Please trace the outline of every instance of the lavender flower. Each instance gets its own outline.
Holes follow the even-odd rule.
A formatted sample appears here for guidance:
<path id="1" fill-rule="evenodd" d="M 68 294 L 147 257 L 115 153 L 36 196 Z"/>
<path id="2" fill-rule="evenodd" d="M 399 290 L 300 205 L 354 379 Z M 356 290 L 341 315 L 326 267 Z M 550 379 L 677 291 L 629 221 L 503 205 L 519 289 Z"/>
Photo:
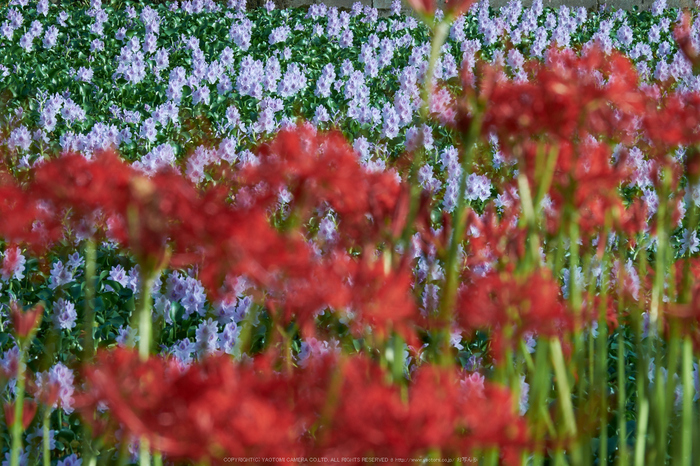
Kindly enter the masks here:
<path id="1" fill-rule="evenodd" d="M 351 48 L 353 45 L 353 41 L 354 35 L 351 29 L 345 29 L 343 32 L 339 41 L 339 44 L 341 48 Z"/>
<path id="2" fill-rule="evenodd" d="M 263 82 L 263 86 L 266 91 L 271 92 L 275 92 L 282 74 L 280 65 L 279 60 L 276 56 L 271 56 L 267 61 L 265 65 Z"/>
<path id="3" fill-rule="evenodd" d="M 620 43 L 625 47 L 629 47 L 633 40 L 633 32 L 631 28 L 625 23 L 617 32 L 617 38 Z"/>
<path id="4" fill-rule="evenodd" d="M 319 125 L 321 123 L 330 121 L 330 116 L 327 109 L 322 105 L 318 105 L 316 109 L 314 115 L 313 121 L 315 125 Z"/>
<path id="5" fill-rule="evenodd" d="M 433 169 L 430 165 L 426 164 L 421 167 L 418 172 L 418 180 L 420 184 L 423 188 L 431 193 L 435 193 L 440 189 L 441 185 L 440 181 L 435 178 L 433 173 Z"/>
<path id="6" fill-rule="evenodd" d="M 700 241 L 698 238 L 697 231 L 690 231 L 686 229 L 683 229 L 681 238 L 679 254 L 682 256 L 687 253 L 691 255 L 697 253 L 700 249 Z"/>
<path id="7" fill-rule="evenodd" d="M 2 269 L 0 269 L 0 276 L 4 282 L 11 279 L 20 280 L 24 278 L 26 259 L 19 248 L 15 248 L 13 249 L 8 249 L 2 254 L 3 260 Z"/>
<path id="8" fill-rule="evenodd" d="M 663 13 L 667 5 L 667 1 L 665 0 L 655 0 L 651 7 L 651 13 L 655 16 L 661 16 Z"/>
<path id="9" fill-rule="evenodd" d="M 196 338 L 196 346 L 198 353 L 202 355 L 214 353 L 217 349 L 218 333 L 218 327 L 215 321 L 210 318 L 202 323 L 197 327 L 195 334 Z"/>
<path id="10" fill-rule="evenodd" d="M 255 60 L 249 56 L 245 56 L 242 60 L 240 64 L 239 74 L 237 80 L 237 90 L 241 96 L 248 95 L 257 99 L 261 99 L 263 90 L 262 86 L 263 76 L 263 67 L 262 62 Z"/>
<path id="11" fill-rule="evenodd" d="M 427 151 L 434 149 L 432 130 L 429 126 L 423 124 L 422 130 L 415 126 L 408 129 L 406 133 L 406 140 L 405 145 L 407 151 L 414 151 L 421 147 L 422 147 Z"/>
<path id="12" fill-rule="evenodd" d="M 27 151 L 30 146 L 32 141 L 30 131 L 23 125 L 15 129 L 11 132 L 10 137 L 7 141 L 8 147 L 12 150 L 18 149 L 23 151 Z"/>
<path id="13" fill-rule="evenodd" d="M 53 321 L 56 329 L 60 330 L 63 329 L 71 329 L 75 327 L 75 320 L 77 319 L 77 315 L 74 304 L 61 298 L 53 304 Z"/>
<path id="14" fill-rule="evenodd" d="M 382 110 L 383 123 L 382 132 L 382 136 L 388 139 L 394 139 L 398 134 L 399 130 L 399 126 L 400 120 L 394 106 L 386 102 Z"/>
<path id="15" fill-rule="evenodd" d="M 247 51 L 251 44 L 251 38 L 253 23 L 246 18 L 242 18 L 239 23 L 233 23 L 230 29 L 229 35 L 231 40 L 243 51 Z"/>
<path id="16" fill-rule="evenodd" d="M 93 70 L 90 68 L 80 67 L 76 75 L 76 80 L 82 81 L 85 82 L 91 82 L 94 74 Z"/>
<path id="17" fill-rule="evenodd" d="M 268 38 L 269 45 L 274 45 L 280 43 L 284 43 L 287 39 L 291 31 L 288 25 L 284 25 L 273 29 Z"/>
<path id="18" fill-rule="evenodd" d="M 60 405 L 66 414 L 71 414 L 73 411 L 74 376 L 73 371 L 69 369 L 62 363 L 58 363 L 49 370 L 49 379 L 50 383 L 56 383 L 59 387 L 59 394 L 57 402 L 53 405 L 54 409 Z"/>
<path id="19" fill-rule="evenodd" d="M 329 97 L 331 92 L 331 87 L 334 82 L 336 77 L 334 64 L 328 63 L 323 67 L 322 73 L 317 82 L 317 86 L 315 91 L 315 95 L 322 97 Z"/>
<path id="20" fill-rule="evenodd" d="M 39 15 L 43 15 L 45 17 L 47 16 L 49 7 L 49 1 L 47 0 L 39 0 L 38 4 L 37 5 L 37 12 Z"/>
<path id="21" fill-rule="evenodd" d="M 297 63 L 290 63 L 285 74 L 278 86 L 278 93 L 282 98 L 292 97 L 307 87 L 307 78 Z"/>
<path id="22" fill-rule="evenodd" d="M 219 348 L 227 354 L 234 354 L 235 347 L 240 333 L 241 332 L 241 328 L 237 326 L 235 322 L 230 322 L 224 326 L 224 330 L 218 335 L 219 343 L 218 341 Z"/>
<path id="23" fill-rule="evenodd" d="M 205 105 L 209 105 L 210 97 L 210 91 L 209 87 L 205 85 L 201 85 L 192 93 L 192 97 L 193 105 L 196 105 L 200 103 L 204 103 Z"/>
<path id="24" fill-rule="evenodd" d="M 74 453 L 73 453 L 58 461 L 57 466 L 82 466 L 82 458 L 78 458 L 76 454 Z"/>
<path id="25" fill-rule="evenodd" d="M 134 329 L 127 325 L 122 327 L 118 329 L 117 335 L 115 339 L 117 344 L 120 348 L 133 347 L 139 341 L 139 337 L 137 335 L 137 329 Z"/>

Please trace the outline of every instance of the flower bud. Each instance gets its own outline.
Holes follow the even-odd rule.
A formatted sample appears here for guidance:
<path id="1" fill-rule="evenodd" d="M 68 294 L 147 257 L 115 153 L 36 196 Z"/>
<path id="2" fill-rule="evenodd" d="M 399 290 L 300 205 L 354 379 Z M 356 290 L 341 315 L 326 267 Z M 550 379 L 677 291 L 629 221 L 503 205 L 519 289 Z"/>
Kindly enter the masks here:
<path id="1" fill-rule="evenodd" d="M 37 404 L 32 400 L 24 400 L 23 406 L 22 425 L 23 430 L 26 430 L 31 423 L 37 411 Z M 5 419 L 8 426 L 12 426 L 15 421 L 15 402 L 10 403 L 4 403 L 4 409 Z"/>
<path id="2" fill-rule="evenodd" d="M 43 316 L 44 308 L 43 304 L 38 304 L 28 311 L 23 311 L 21 307 L 14 302 L 11 306 L 10 316 L 13 328 L 16 336 L 21 339 L 27 338 L 39 325 Z"/>

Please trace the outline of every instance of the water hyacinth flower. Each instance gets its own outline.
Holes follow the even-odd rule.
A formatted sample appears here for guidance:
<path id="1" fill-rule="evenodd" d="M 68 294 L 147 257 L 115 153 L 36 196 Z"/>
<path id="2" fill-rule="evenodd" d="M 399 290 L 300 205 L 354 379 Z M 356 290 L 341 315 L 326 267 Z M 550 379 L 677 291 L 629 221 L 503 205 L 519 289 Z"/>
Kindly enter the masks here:
<path id="1" fill-rule="evenodd" d="M 273 29 L 269 36 L 268 41 L 270 45 L 274 45 L 280 43 L 284 43 L 287 39 L 291 31 L 289 26 L 284 25 Z"/>
<path id="2" fill-rule="evenodd" d="M 60 330 L 65 329 L 71 329 L 75 327 L 75 320 L 77 319 L 77 315 L 74 304 L 62 298 L 61 298 L 53 304 L 53 321 L 56 328 Z"/>
<path id="3" fill-rule="evenodd" d="M 230 29 L 229 35 L 231 40 L 243 51 L 247 51 L 251 44 L 251 36 L 253 25 L 251 21 L 246 18 L 242 18 L 240 22 L 234 22 Z"/>
<path id="4" fill-rule="evenodd" d="M 277 91 L 280 96 L 284 98 L 292 97 L 307 87 L 307 79 L 305 74 L 297 63 L 290 63 L 287 68 L 287 70 L 279 84 Z"/>
<path id="5" fill-rule="evenodd" d="M 32 140 L 30 132 L 26 126 L 22 125 L 15 129 L 11 132 L 10 137 L 7 141 L 7 146 L 12 150 L 17 150 L 27 151 L 31 144 Z"/>
<path id="6" fill-rule="evenodd" d="M 24 278 L 26 259 L 18 247 L 7 247 L 5 251 L 2 255 L 3 259 L 2 263 L 2 267 L 0 270 L 0 276 L 4 282 L 12 279 L 21 280 Z"/>
<path id="7" fill-rule="evenodd" d="M 77 73 L 75 79 L 80 81 L 87 82 L 91 82 L 94 74 L 93 70 L 90 68 L 80 67 L 80 68 Z"/>
<path id="8" fill-rule="evenodd" d="M 82 466 L 82 458 L 80 458 L 74 453 L 71 454 L 58 461 L 57 466 Z"/>

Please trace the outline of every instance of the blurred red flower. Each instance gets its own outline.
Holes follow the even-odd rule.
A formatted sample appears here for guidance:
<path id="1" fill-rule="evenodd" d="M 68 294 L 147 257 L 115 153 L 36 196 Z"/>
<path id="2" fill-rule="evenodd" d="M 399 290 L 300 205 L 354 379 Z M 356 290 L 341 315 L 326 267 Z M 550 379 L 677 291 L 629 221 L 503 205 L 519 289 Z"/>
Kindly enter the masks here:
<path id="1" fill-rule="evenodd" d="M 26 430 L 32 422 L 37 410 L 37 406 L 36 402 L 30 399 L 25 399 L 23 402 L 22 425 L 22 430 Z M 12 426 L 15 422 L 15 402 L 7 402 L 3 405 L 6 424 L 8 426 Z"/>
<path id="2" fill-rule="evenodd" d="M 458 292 L 457 315 L 458 324 L 467 332 L 488 329 L 492 330 L 494 358 L 501 360 L 506 348 L 511 347 L 527 332 L 533 332 L 540 336 L 559 336 L 565 331 L 571 329 L 574 322 L 561 296 L 559 284 L 553 279 L 549 270 L 540 268 L 525 276 L 516 276 L 510 269 L 503 272 L 490 272 L 482 277 L 475 277 L 472 283 L 463 285 Z"/>

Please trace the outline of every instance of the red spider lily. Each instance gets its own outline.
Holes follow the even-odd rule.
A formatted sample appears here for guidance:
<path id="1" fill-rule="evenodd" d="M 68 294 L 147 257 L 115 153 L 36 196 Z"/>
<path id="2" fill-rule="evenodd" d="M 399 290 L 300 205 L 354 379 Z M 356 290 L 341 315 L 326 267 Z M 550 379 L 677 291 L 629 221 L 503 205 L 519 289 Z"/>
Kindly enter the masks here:
<path id="1" fill-rule="evenodd" d="M 26 398 L 23 402 L 22 425 L 22 430 L 26 430 L 32 422 L 37 410 L 37 404 L 32 400 Z M 13 402 L 3 404 L 5 418 L 7 426 L 12 426 L 15 422 L 15 403 Z"/>
<path id="2" fill-rule="evenodd" d="M 3 176 L 0 180 L 0 236 L 11 242 L 28 242 L 38 252 L 52 240 L 46 236 L 45 230 L 41 227 L 49 217 L 44 209 L 26 191 L 22 189 L 9 177 Z"/>
<path id="3" fill-rule="evenodd" d="M 92 221 L 97 214 L 110 221 L 110 234 L 130 248 L 140 261 L 159 261 L 164 252 L 167 240 L 179 239 L 178 234 L 184 236 L 187 242 L 197 235 L 191 234 L 201 216 L 193 215 L 208 207 L 205 200 L 200 200 L 194 187 L 181 176 L 173 172 L 162 172 L 150 179 L 124 163 L 113 151 L 106 151 L 97 155 L 92 162 L 77 154 L 70 154 L 44 164 L 37 169 L 31 192 L 36 198 L 52 204 L 57 214 L 52 227 L 59 232 L 63 231 L 63 213 L 69 213 L 71 221 L 76 225 L 83 221 Z"/>
<path id="4" fill-rule="evenodd" d="M 545 66 L 534 60 L 527 65 L 533 75 L 533 80 L 522 83 L 504 80 L 495 86 L 484 81 L 495 79 L 493 71 L 480 81 L 480 87 L 489 87 L 487 108 L 483 122 L 484 135 L 496 131 L 504 142 L 511 139 L 526 140 L 531 136 L 544 133 L 569 141 L 576 131 L 586 130 L 592 133 L 628 138 L 633 129 L 634 118 L 645 110 L 645 98 L 637 86 L 638 79 L 632 63 L 618 52 L 606 57 L 598 47 L 592 47 L 579 58 L 571 51 L 548 50 L 549 64 Z M 609 77 L 608 83 L 601 87 L 595 72 L 600 72 L 605 77 Z M 617 117 L 612 109 L 618 110 Z M 465 119 L 458 117 L 458 122 Z"/>
<path id="5" fill-rule="evenodd" d="M 301 431 L 290 407 L 284 379 L 269 369 L 258 370 L 255 366 L 237 366 L 227 357 L 213 357 L 183 370 L 173 361 L 161 358 L 152 358 L 147 361 L 140 361 L 137 352 L 119 349 L 114 352 L 98 352 L 95 365 L 84 368 L 89 390 L 80 402 L 88 414 L 85 422 L 93 423 L 92 414 L 97 402 L 103 401 L 108 406 L 110 415 L 133 436 L 148 439 L 151 446 L 173 460 L 186 459 L 220 464 L 225 456 L 273 456 L 280 457 L 299 456 L 300 448 L 297 439 Z"/>
<path id="6" fill-rule="evenodd" d="M 669 303 L 665 303 L 664 310 L 671 319 L 674 319 L 681 323 L 679 327 L 682 333 L 691 337 L 693 344 L 695 350 L 700 350 L 700 259 L 694 258 L 677 260 L 674 266 L 675 288 L 677 295 L 676 299 L 671 299 Z M 665 330 L 669 333 L 666 337 L 670 337 L 670 332 L 669 322 L 667 320 Z"/>
<path id="7" fill-rule="evenodd" d="M 371 452 L 374 456 L 409 457 L 425 456 L 429 450 L 437 450 L 447 457 L 471 454 L 474 449 L 501 446 L 521 448 L 527 443 L 528 436 L 524 421 L 515 414 L 511 397 L 507 390 L 487 384 L 476 389 L 461 385 L 454 371 L 428 366 L 418 368 L 409 387 L 407 400 L 403 400 L 398 387 L 387 384 L 385 374 L 373 363 L 362 357 L 352 357 L 343 364 L 341 370 L 343 384 L 338 390 L 337 401 L 325 425 L 321 426 L 317 437 L 320 441 L 313 453 L 328 456 L 362 457 Z"/>
<path id="8" fill-rule="evenodd" d="M 477 387 L 460 385 L 457 374 L 448 368 L 419 367 L 409 388 L 407 400 L 402 399 L 399 387 L 386 384 L 386 375 L 376 364 L 361 356 L 338 360 L 330 355 L 312 359 L 307 368 L 285 375 L 275 374 L 270 355 L 259 358 L 251 365 L 236 365 L 224 357 L 211 358 L 181 370 L 167 359 L 153 358 L 144 363 L 134 351 L 120 349 L 110 353 L 100 352 L 93 365 L 84 368 L 88 391 L 79 402 L 93 424 L 92 409 L 99 400 L 107 404 L 111 416 L 132 436 L 145 438 L 171 460 L 191 459 L 219 464 L 224 456 L 302 456 L 307 453 L 319 456 L 365 456 L 370 453 L 380 456 L 410 457 L 423 455 L 435 448 L 447 455 L 468 454 L 475 449 L 495 446 L 521 448 L 529 441 L 524 421 L 515 414 L 511 396 L 507 390 L 489 385 Z M 313 436 L 301 436 L 307 429 Z"/>
<path id="9" fill-rule="evenodd" d="M 618 187 L 628 179 L 631 171 L 626 161 L 626 151 L 621 154 L 616 162 L 612 162 L 612 154 L 608 145 L 600 143 L 591 137 L 585 134 L 580 144 L 574 145 L 566 141 L 561 141 L 554 147 L 550 144 L 536 144 L 528 140 L 522 147 L 522 157 L 527 175 L 531 185 L 537 190 L 543 181 L 538 166 L 538 159 L 543 153 L 547 157 L 552 155 L 551 151 L 556 150 L 556 161 L 549 191 L 550 204 L 545 210 L 548 230 L 553 233 L 559 229 L 562 221 L 562 209 L 567 203 L 578 212 L 578 223 L 584 239 L 595 236 L 605 224 L 606 214 L 614 212 L 617 218 L 623 217 L 625 209 Z"/>
<path id="10" fill-rule="evenodd" d="M 447 16 L 456 17 L 460 16 L 468 10 L 474 2 L 474 0 L 446 0 L 445 3 L 446 8 L 445 13 Z"/>
<path id="11" fill-rule="evenodd" d="M 21 251 L 15 246 L 10 244 L 5 247 L 5 253 L 2 265 L 0 269 L 0 274 L 2 274 L 3 278 L 12 276 L 18 264 L 21 255 Z"/>
<path id="12" fill-rule="evenodd" d="M 691 16 L 687 11 L 682 14 L 681 22 L 673 31 L 675 39 L 679 48 L 692 65 L 694 75 L 698 75 L 700 72 L 700 52 L 693 46 L 691 36 Z"/>
<path id="13" fill-rule="evenodd" d="M 368 325 L 372 327 L 373 333 L 381 339 L 387 337 L 392 329 L 404 337 L 411 344 L 416 344 L 416 339 L 413 325 L 419 317 L 418 311 L 412 293 L 412 274 L 406 263 L 399 266 L 398 270 L 386 270 L 383 262 L 377 260 L 370 262 L 366 259 L 354 264 L 356 268 L 351 276 L 353 281 L 351 308 L 359 312 L 352 325 L 356 331 L 363 331 Z"/>
<path id="14" fill-rule="evenodd" d="M 28 390 L 34 397 L 37 401 L 47 406 L 53 406 L 58 400 L 60 388 L 60 384 L 56 381 L 51 381 L 48 372 L 45 372 L 37 374 L 37 380 L 35 383 L 31 378 L 27 379 L 27 384 Z"/>
<path id="15" fill-rule="evenodd" d="M 34 330 L 37 329 L 41 322 L 43 316 L 44 308 L 42 304 L 35 305 L 32 309 L 25 311 L 22 310 L 21 306 L 16 303 L 11 303 L 10 308 L 10 317 L 15 335 L 21 339 L 25 339 L 33 334 Z"/>
<path id="16" fill-rule="evenodd" d="M 559 336 L 562 332 L 571 328 L 573 324 L 572 317 L 560 296 L 559 285 L 552 277 L 548 269 L 538 269 L 528 276 L 518 277 L 507 271 L 502 273 L 492 272 L 480 278 L 475 278 L 471 284 L 465 285 L 458 292 L 457 316 L 459 325 L 468 332 L 480 329 L 492 329 L 494 333 L 494 357 L 500 361 L 504 350 L 520 339 L 525 332 L 534 332 L 542 336 Z"/>
<path id="17" fill-rule="evenodd" d="M 435 0 L 407 0 L 408 4 L 421 16 L 430 16 L 434 15 L 435 9 Z"/>
<path id="18" fill-rule="evenodd" d="M 655 146 L 659 161 L 663 161 L 670 148 L 680 145 L 692 145 L 700 142 L 700 132 L 698 128 L 700 124 L 700 93 L 696 92 L 680 94 L 674 92 L 659 101 L 655 100 L 649 104 L 649 108 L 643 121 L 643 125 L 645 133 Z"/>
<path id="19" fill-rule="evenodd" d="M 520 258 L 524 257 L 526 244 L 527 230 L 518 226 L 518 216 L 520 212 L 520 205 L 519 200 L 513 197 L 513 191 L 506 189 L 505 197 L 509 199 L 508 204 L 500 215 L 496 211 L 495 206 L 489 204 L 481 218 L 472 210 L 468 210 L 466 231 L 468 235 L 469 243 L 467 250 L 466 265 L 469 271 L 473 271 L 475 267 L 482 267 L 486 264 L 493 265 L 497 262 L 505 265 L 517 262 Z"/>
<path id="20" fill-rule="evenodd" d="M 297 211 L 301 219 L 305 219 L 313 209 L 325 202 L 339 215 L 340 239 L 361 243 L 374 240 L 390 222 L 397 207 L 397 202 L 401 192 L 401 185 L 390 172 L 368 173 L 359 163 L 357 155 L 340 133 L 319 134 L 312 128 L 301 124 L 291 129 L 282 131 L 269 143 L 258 148 L 260 164 L 246 168 L 240 179 L 246 186 L 260 186 L 255 195 L 255 202 L 268 208 L 276 201 L 279 191 L 285 187 L 293 194 L 292 208 Z"/>
<path id="21" fill-rule="evenodd" d="M 591 296 L 591 295 L 584 291 L 584 296 L 581 313 L 585 317 L 582 317 L 584 324 L 598 321 L 602 306 L 608 328 L 610 333 L 619 326 L 618 302 L 613 295 L 609 295 L 603 303 L 602 296 L 596 295 Z"/>

